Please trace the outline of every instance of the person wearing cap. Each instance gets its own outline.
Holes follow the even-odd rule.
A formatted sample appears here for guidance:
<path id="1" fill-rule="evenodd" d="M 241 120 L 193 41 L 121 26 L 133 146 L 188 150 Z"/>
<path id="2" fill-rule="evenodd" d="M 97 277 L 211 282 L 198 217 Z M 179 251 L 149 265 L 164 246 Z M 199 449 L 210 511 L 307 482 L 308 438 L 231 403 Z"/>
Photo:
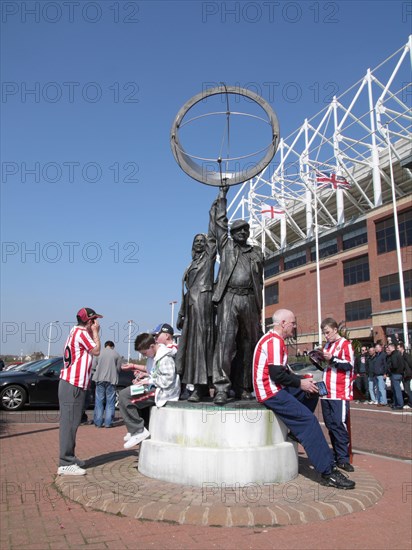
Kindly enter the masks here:
<path id="1" fill-rule="evenodd" d="M 167 401 L 178 401 L 180 393 L 180 380 L 176 371 L 171 349 L 156 341 L 153 334 L 143 333 L 138 335 L 135 341 L 135 349 L 145 357 L 152 360 L 152 366 L 151 370 L 134 381 L 133 385 L 119 392 L 119 410 L 128 431 L 124 439 L 124 449 L 132 448 L 151 435 L 145 426 L 145 420 L 141 412 L 155 406 L 159 408 L 165 405 Z M 140 391 L 143 387 L 147 388 L 144 394 Z"/>
<path id="2" fill-rule="evenodd" d="M 99 356 L 101 344 L 99 334 L 100 326 L 97 319 L 103 317 L 90 308 L 81 308 L 77 314 L 77 325 L 72 328 L 66 342 L 64 349 L 64 367 L 61 372 L 58 393 L 60 412 L 59 443 L 60 454 L 59 459 L 58 475 L 85 475 L 84 462 L 75 456 L 76 434 L 80 424 L 87 390 L 89 385 L 93 357 Z"/>
<path id="3" fill-rule="evenodd" d="M 174 334 L 174 330 L 172 326 L 166 323 L 163 323 L 158 325 L 152 330 L 151 334 L 155 337 L 156 343 L 162 344 L 171 350 L 171 356 L 175 357 L 178 350 L 178 346 L 173 339 Z"/>
<path id="4" fill-rule="evenodd" d="M 261 333 L 260 320 L 262 305 L 263 273 L 263 255 L 259 248 L 248 244 L 249 232 L 249 224 L 244 220 L 238 220 L 233 223 L 230 230 L 230 239 L 228 233 L 227 204 L 226 196 L 228 187 L 221 187 L 216 208 L 215 230 L 217 239 L 217 246 L 220 257 L 220 267 L 212 301 L 217 304 L 217 330 L 213 361 L 213 382 L 216 391 L 214 399 L 216 405 L 225 405 L 231 384 L 237 398 L 251 399 L 253 351 Z"/>
<path id="5" fill-rule="evenodd" d="M 217 200 L 215 200 L 210 210 L 208 234 L 199 233 L 195 235 L 192 245 L 192 261 L 186 269 L 182 279 L 182 299 L 177 321 L 177 328 L 182 331 L 179 343 L 179 350 L 175 358 L 177 371 L 181 377 L 182 385 L 194 385 L 194 390 L 187 400 L 198 403 L 207 392 L 210 378 L 212 379 L 213 352 L 214 346 L 214 307 L 212 299 L 214 280 L 214 269 L 217 251 L 215 228 L 215 221 Z"/>

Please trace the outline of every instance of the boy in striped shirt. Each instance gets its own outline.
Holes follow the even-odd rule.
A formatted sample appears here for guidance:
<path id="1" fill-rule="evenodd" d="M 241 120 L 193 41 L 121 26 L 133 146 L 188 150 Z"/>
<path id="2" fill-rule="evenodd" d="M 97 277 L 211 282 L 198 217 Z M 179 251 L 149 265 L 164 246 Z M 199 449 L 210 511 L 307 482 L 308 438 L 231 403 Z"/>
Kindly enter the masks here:
<path id="1" fill-rule="evenodd" d="M 72 328 L 65 345 L 64 352 L 64 367 L 61 372 L 58 392 L 60 412 L 59 442 L 60 452 L 58 475 L 85 475 L 84 462 L 78 459 L 75 455 L 76 433 L 81 421 L 85 399 L 90 379 L 93 356 L 99 356 L 101 347 L 99 334 L 100 326 L 97 319 L 103 317 L 90 308 L 82 308 L 77 314 L 77 325 Z"/>
<path id="2" fill-rule="evenodd" d="M 328 363 L 324 371 L 323 378 L 328 391 L 327 395 L 321 398 L 322 413 L 331 441 L 337 466 L 345 471 L 352 472 L 355 468 L 350 464 L 349 449 L 349 433 L 347 427 L 347 420 L 349 413 L 349 403 L 353 398 L 354 362 L 354 353 L 351 343 L 338 333 L 338 324 L 334 318 L 325 318 L 320 325 L 327 342 L 323 349 L 323 356 Z"/>

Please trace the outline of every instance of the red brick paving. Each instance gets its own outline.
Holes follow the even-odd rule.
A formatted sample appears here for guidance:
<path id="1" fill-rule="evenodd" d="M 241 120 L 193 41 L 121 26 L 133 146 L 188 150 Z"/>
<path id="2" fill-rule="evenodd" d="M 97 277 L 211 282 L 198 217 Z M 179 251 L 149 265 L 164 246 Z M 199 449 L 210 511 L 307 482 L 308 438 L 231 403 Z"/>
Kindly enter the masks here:
<path id="1" fill-rule="evenodd" d="M 1 440 L 1 527 L 0 544 L 2 550 L 26 548 L 40 550 L 65 548 L 137 548 L 204 549 L 214 548 L 242 550 L 248 548 L 259 550 L 269 548 L 300 549 L 388 549 L 410 550 L 412 545 L 411 513 L 412 493 L 411 463 L 355 453 L 354 462 L 358 484 L 357 491 L 361 489 L 363 506 L 369 500 L 365 510 L 349 513 L 354 504 L 354 492 L 339 492 L 338 500 L 318 501 L 315 507 L 299 501 L 281 505 L 277 501 L 257 509 L 248 503 L 257 524 L 266 525 L 268 518 L 284 524 L 287 518 L 297 518 L 304 507 L 308 523 L 276 527 L 235 527 L 249 515 L 248 507 L 231 506 L 230 518 L 233 527 L 204 527 L 205 516 L 200 514 L 201 508 L 199 500 L 190 500 L 197 506 L 189 506 L 185 516 L 192 525 L 171 524 L 164 522 L 144 521 L 93 510 L 62 496 L 56 489 L 55 483 L 57 466 L 58 432 L 57 425 L 41 423 L 8 424 Z M 77 454 L 83 458 L 98 458 L 86 479 L 94 471 L 99 480 L 84 487 L 85 478 L 72 478 L 72 492 L 82 499 L 86 496 L 95 506 L 100 498 L 99 488 L 102 484 L 102 495 L 117 495 L 119 499 L 126 494 L 129 501 L 123 504 L 131 509 L 139 504 L 134 501 L 136 486 L 139 492 L 144 486 L 137 477 L 127 483 L 128 487 L 115 486 L 118 480 L 105 479 L 106 471 L 113 475 L 120 471 L 123 480 L 135 462 L 135 451 L 121 451 L 124 427 L 98 431 L 92 425 L 79 428 Z M 410 417 L 362 411 L 352 416 L 360 419 L 362 442 L 372 447 L 373 442 L 387 447 L 393 454 L 410 456 Z M 164 519 L 175 517 L 182 500 L 194 497 L 191 488 L 180 488 L 173 493 L 176 502 L 167 502 L 168 491 L 157 485 L 152 502 L 140 507 L 147 516 L 152 505 L 153 517 L 163 503 Z M 220 525 L 229 508 L 214 500 L 209 507 L 208 523 L 215 521 Z M 347 515 L 327 519 L 336 514 L 335 508 Z M 308 469 L 306 460 L 302 456 L 301 463 L 304 472 Z M 111 502 L 114 511 L 118 503 Z M 380 486 L 384 495 L 377 494 Z M 290 492 L 289 499 L 297 498 Z M 98 469 L 104 476 L 98 478 Z"/>

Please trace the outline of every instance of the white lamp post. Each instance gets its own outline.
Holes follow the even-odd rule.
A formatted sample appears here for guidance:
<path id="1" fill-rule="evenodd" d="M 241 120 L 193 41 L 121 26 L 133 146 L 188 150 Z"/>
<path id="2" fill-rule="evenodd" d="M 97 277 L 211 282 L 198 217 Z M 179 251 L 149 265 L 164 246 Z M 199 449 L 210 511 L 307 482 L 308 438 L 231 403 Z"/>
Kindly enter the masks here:
<path id="1" fill-rule="evenodd" d="M 171 326 L 174 327 L 174 307 L 176 303 L 177 305 L 177 301 L 172 301 L 168 304 L 171 305 Z"/>
<path id="2" fill-rule="evenodd" d="M 51 332 L 53 323 L 57 323 L 60 321 L 53 321 L 55 322 L 50 322 L 49 327 L 48 343 L 48 347 L 47 358 L 48 360 L 50 358 L 50 354 L 51 340 Z"/>
<path id="3" fill-rule="evenodd" d="M 134 320 L 128 320 L 128 326 L 129 324 L 128 331 L 128 363 L 130 363 L 130 353 L 131 335 L 131 329 L 133 321 Z"/>

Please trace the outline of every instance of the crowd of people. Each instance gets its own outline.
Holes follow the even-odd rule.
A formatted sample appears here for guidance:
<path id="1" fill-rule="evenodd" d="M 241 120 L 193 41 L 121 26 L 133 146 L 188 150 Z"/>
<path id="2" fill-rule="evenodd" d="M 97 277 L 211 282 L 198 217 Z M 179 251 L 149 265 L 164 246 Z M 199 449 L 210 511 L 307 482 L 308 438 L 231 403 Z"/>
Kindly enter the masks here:
<path id="1" fill-rule="evenodd" d="M 164 322 L 150 333 L 138 334 L 134 349 L 147 359 L 145 365 L 130 363 L 122 364 L 113 342 L 107 341 L 102 352 L 100 346 L 98 314 L 92 308 L 82 308 L 77 315 L 77 324 L 71 331 L 65 346 L 65 367 L 62 372 L 59 393 L 60 409 L 61 413 L 59 475 L 82 475 L 86 473 L 84 462 L 77 458 L 75 453 L 76 433 L 80 423 L 94 358 L 95 371 L 93 376 L 96 383 L 96 401 L 94 421 L 96 427 L 111 427 L 114 416 L 114 391 L 119 368 L 134 369 L 134 382 L 119 393 L 119 409 L 127 430 L 124 439 L 124 448 L 130 449 L 149 437 L 150 409 L 155 406 L 160 408 L 170 401 L 178 401 L 181 393 L 180 378 L 175 365 L 177 346 L 173 339 L 173 327 Z M 322 355 L 327 363 L 324 374 L 325 395 L 321 398 L 323 415 L 332 446 L 331 450 L 314 413 L 319 397 L 319 387 L 313 380 L 299 377 L 289 367 L 285 339 L 292 336 L 296 328 L 296 321 L 293 312 L 281 308 L 273 316 L 273 326 L 256 344 L 251 366 L 253 394 L 259 402 L 278 416 L 289 429 L 290 438 L 302 444 L 312 464 L 321 476 L 320 483 L 340 489 L 352 489 L 356 484 L 341 472 L 352 472 L 354 467 L 350 464 L 349 441 L 346 420 L 352 395 L 352 382 L 354 375 L 354 355 L 350 342 L 339 335 L 337 322 L 331 318 L 324 319 L 321 327 L 326 340 Z"/>
<path id="2" fill-rule="evenodd" d="M 322 351 L 323 383 L 296 375 L 289 367 L 286 339 L 296 336 L 296 318 L 292 311 L 285 309 L 274 311 L 272 328 L 264 335 L 260 326 L 263 283 L 263 257 L 261 249 L 248 243 L 250 225 L 244 220 L 236 220 L 229 229 L 227 215 L 227 186 L 221 186 L 217 197 L 210 208 L 208 233 L 195 235 L 192 247 L 192 259 L 184 274 L 182 284 L 182 301 L 177 325 L 181 332 L 179 349 L 173 340 L 174 328 L 166 323 L 161 324 L 150 333 L 138 334 L 134 349 L 147 359 L 146 365 L 123 364 L 111 341 L 107 341 L 100 352 L 99 318 L 103 317 L 90 308 L 82 308 L 77 314 L 77 324 L 71 331 L 64 350 L 64 365 L 59 386 L 59 400 L 61 413 L 59 475 L 85 475 L 84 463 L 75 456 L 76 433 L 84 411 L 94 357 L 96 392 L 94 423 L 97 428 L 112 426 L 116 385 L 120 368 L 134 370 L 134 382 L 119 393 L 119 409 L 127 430 L 124 439 L 124 448 L 130 449 L 150 437 L 149 424 L 151 407 L 163 407 L 169 401 L 178 401 L 184 389 L 195 388 L 188 400 L 197 403 L 214 391 L 214 405 L 224 406 L 230 398 L 255 399 L 280 418 L 289 430 L 289 436 L 303 446 L 323 485 L 343 489 L 354 489 L 355 483 L 342 472 L 352 472 L 348 418 L 355 377 L 359 391 L 369 395 L 371 402 L 383 406 L 387 404 L 385 379 L 390 376 L 394 398 L 393 409 L 403 408 L 401 384 L 407 385 L 410 405 L 410 363 L 401 343 L 389 342 L 384 351 L 380 343 L 370 348 L 363 347 L 360 357 L 355 359 L 352 343 L 340 334 L 337 322 L 331 316 L 322 321 L 321 328 L 326 341 Z M 331 451 L 314 412 L 320 396 L 324 421 L 333 447 Z M 220 257 L 219 272 L 214 282 L 214 266 L 217 253 Z"/>
<path id="3" fill-rule="evenodd" d="M 394 410 L 407 409 L 412 408 L 412 393 L 411 389 L 412 369 L 412 356 L 406 352 L 403 341 L 389 338 L 385 346 L 380 342 L 368 346 L 362 345 L 360 355 L 355 358 L 355 385 L 360 395 L 359 403 L 372 404 L 382 407 L 388 406 L 387 389 L 390 383 L 392 394 L 392 402 L 390 406 Z M 408 403 L 404 404 L 402 387 L 407 395 Z"/>

